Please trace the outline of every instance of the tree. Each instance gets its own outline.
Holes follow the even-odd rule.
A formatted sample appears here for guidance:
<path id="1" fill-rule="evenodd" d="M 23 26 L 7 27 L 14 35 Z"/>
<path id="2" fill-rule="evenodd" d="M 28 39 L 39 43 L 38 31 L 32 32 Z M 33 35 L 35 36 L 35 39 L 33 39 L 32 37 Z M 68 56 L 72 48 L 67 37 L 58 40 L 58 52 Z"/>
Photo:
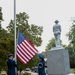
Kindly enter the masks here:
<path id="1" fill-rule="evenodd" d="M 13 48 L 13 43 L 14 45 L 13 39 L 10 39 L 6 37 L 1 39 L 0 40 L 0 62 L 1 66 L 0 64 L 0 70 L 4 69 L 5 71 L 6 67 L 6 61 L 8 57 L 9 52 L 10 53 L 13 53 L 14 49 Z"/>
<path id="2" fill-rule="evenodd" d="M 1 21 L 3 21 L 2 12 L 2 8 L 0 6 L 0 31 L 2 27 L 1 26 Z"/>
<path id="3" fill-rule="evenodd" d="M 74 66 L 75 64 L 75 60 L 74 62 L 75 58 L 75 19 L 72 20 L 72 25 L 68 33 L 67 34 L 70 44 L 71 49 L 70 52 L 71 53 L 70 58 L 72 66 Z"/>
<path id="4" fill-rule="evenodd" d="M 46 53 L 44 53 L 47 58 L 47 51 L 51 49 L 51 48 L 56 46 L 55 41 L 55 39 L 53 38 L 49 40 L 49 42 L 46 47 L 45 52 Z M 62 46 L 66 48 L 66 45 L 63 45 L 61 39 L 60 42 L 62 45 Z"/>
<path id="5" fill-rule="evenodd" d="M 49 42 L 46 47 L 45 51 L 44 55 L 45 53 L 45 57 L 47 57 L 47 51 L 51 49 L 53 47 L 55 47 L 55 39 L 53 37 L 50 41 L 49 39 Z"/>
<path id="6" fill-rule="evenodd" d="M 8 35 L 7 30 L 6 30 L 2 28 L 0 30 L 0 40 L 5 38 L 9 36 Z"/>
<path id="7" fill-rule="evenodd" d="M 69 52 L 69 56 L 70 62 L 70 67 L 73 68 L 75 67 L 74 64 L 75 66 L 75 59 L 74 61 L 75 58 L 72 46 L 71 45 L 70 43 L 66 48 Z"/>
<path id="8" fill-rule="evenodd" d="M 0 64 L 0 70 L 5 69 L 6 69 L 6 62 L 7 56 L 10 52 L 9 49 L 10 51 L 10 47 L 12 47 L 11 43 L 12 45 L 12 41 L 10 44 L 10 39 L 8 37 L 9 34 L 7 32 L 7 30 L 6 30 L 1 27 L 0 32 L 0 62 L 1 66 Z M 12 39 L 11 38 L 11 40 L 12 40 Z"/>
<path id="9" fill-rule="evenodd" d="M 50 48 L 55 47 L 55 39 L 53 37 L 50 41 L 49 39 L 49 42 L 46 47 L 46 51 L 52 49 Z"/>
<path id="10" fill-rule="evenodd" d="M 23 13 L 20 13 L 16 15 L 16 25 L 17 33 L 18 35 L 18 30 L 22 32 L 25 37 L 34 45 L 38 47 L 39 46 L 41 46 L 42 40 L 41 36 L 43 31 L 43 27 L 42 26 L 38 26 L 34 24 L 29 25 L 28 20 L 29 18 L 28 13 L 27 15 L 24 11 Z M 37 54 L 34 56 L 35 57 L 31 59 L 25 66 L 23 65 L 18 61 L 19 67 L 19 69 L 24 69 L 26 67 L 31 67 L 36 65 L 38 61 L 38 59 L 36 58 L 38 58 Z M 14 37 L 14 20 L 11 20 L 8 26 L 7 27 L 9 34 L 10 36 L 8 37 L 13 39 Z M 14 47 L 14 46 L 13 47 L 13 48 L 9 50 L 12 50 L 13 51 Z M 34 60 L 37 59 L 36 61 Z M 31 63 L 32 63 L 32 64 L 31 65 Z M 34 64 L 33 65 L 33 63 L 34 63 Z M 14 44 L 13 45 L 12 43 L 13 46 Z M 13 52 L 12 52 L 12 53 L 13 53 Z"/>
<path id="11" fill-rule="evenodd" d="M 16 15 L 16 26 L 17 32 L 19 30 L 20 31 L 24 34 L 27 39 L 29 39 L 32 44 L 37 46 L 37 47 L 41 45 L 42 41 L 41 36 L 43 31 L 43 27 L 41 25 L 41 27 L 34 24 L 29 25 L 28 21 L 29 17 L 25 12 L 21 13 L 20 13 Z M 9 26 L 7 26 L 7 28 L 10 34 L 10 37 L 14 36 L 14 21 L 12 19 L 9 24 Z"/>

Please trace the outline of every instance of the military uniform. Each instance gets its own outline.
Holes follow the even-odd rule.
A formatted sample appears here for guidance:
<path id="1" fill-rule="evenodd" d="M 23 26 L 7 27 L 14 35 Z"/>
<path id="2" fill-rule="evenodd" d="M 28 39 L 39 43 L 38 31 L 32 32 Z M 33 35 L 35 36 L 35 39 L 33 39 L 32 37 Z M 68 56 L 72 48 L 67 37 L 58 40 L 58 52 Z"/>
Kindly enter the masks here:
<path id="1" fill-rule="evenodd" d="M 38 75 L 46 75 L 45 70 L 45 65 L 44 56 L 41 54 L 38 56 L 44 60 L 40 60 L 40 62 L 38 64 Z"/>
<path id="2" fill-rule="evenodd" d="M 7 62 L 8 70 L 7 71 L 7 75 L 16 75 L 15 68 L 16 66 L 17 68 L 17 65 L 13 59 L 8 59 Z"/>

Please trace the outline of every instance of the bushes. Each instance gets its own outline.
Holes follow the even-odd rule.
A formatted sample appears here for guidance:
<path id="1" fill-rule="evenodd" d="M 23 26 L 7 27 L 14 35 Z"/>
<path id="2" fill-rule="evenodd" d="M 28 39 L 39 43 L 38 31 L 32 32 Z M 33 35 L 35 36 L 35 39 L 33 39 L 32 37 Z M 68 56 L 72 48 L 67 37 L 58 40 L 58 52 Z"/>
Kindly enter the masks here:
<path id="1" fill-rule="evenodd" d="M 28 73 L 26 72 L 22 75 L 31 75 L 31 73 Z"/>

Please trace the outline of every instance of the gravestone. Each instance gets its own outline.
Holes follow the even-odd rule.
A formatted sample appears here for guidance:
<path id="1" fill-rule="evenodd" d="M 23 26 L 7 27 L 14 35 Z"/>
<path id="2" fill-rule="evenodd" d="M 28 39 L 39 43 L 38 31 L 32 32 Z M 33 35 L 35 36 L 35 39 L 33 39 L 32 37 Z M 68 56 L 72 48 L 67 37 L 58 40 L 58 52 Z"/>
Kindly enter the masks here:
<path id="1" fill-rule="evenodd" d="M 50 49 L 47 53 L 47 66 L 48 70 L 47 68 L 48 72 L 48 75 L 66 75 L 70 73 L 70 68 L 69 57 L 68 50 L 67 50 L 64 48 L 62 46 L 60 42 L 61 28 L 61 26 L 57 23 L 60 21 L 56 20 L 55 23 L 56 23 L 53 27 L 54 37 L 55 35 L 55 41 L 56 47 Z"/>

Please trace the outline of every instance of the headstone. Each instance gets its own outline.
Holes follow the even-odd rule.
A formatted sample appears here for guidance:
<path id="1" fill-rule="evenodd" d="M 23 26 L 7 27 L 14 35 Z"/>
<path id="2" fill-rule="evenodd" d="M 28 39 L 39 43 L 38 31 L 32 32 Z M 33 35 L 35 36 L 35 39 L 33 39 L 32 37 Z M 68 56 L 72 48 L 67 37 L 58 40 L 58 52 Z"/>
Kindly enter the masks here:
<path id="1" fill-rule="evenodd" d="M 70 73 L 70 68 L 69 57 L 68 50 L 64 49 L 61 44 L 60 41 L 61 27 L 62 26 L 58 25 L 58 23 L 55 24 L 57 25 L 53 26 L 54 30 L 53 30 L 55 38 L 55 42 L 56 46 L 57 47 L 51 48 L 52 49 L 48 51 L 47 54 L 47 65 L 48 71 L 48 75 L 66 75 Z M 54 22 L 58 22 L 58 20 L 57 20 Z"/>

